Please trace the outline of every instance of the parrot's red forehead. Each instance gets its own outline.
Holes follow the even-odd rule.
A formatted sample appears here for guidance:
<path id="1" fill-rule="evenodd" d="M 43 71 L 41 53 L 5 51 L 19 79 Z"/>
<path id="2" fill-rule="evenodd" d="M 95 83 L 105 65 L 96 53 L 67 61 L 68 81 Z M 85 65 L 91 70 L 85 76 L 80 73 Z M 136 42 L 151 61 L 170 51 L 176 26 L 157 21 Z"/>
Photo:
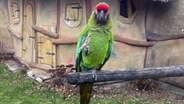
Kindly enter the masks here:
<path id="1" fill-rule="evenodd" d="M 108 4 L 104 3 L 100 3 L 96 5 L 96 10 L 98 11 L 99 10 L 103 10 L 107 12 L 109 9 L 109 8 Z"/>

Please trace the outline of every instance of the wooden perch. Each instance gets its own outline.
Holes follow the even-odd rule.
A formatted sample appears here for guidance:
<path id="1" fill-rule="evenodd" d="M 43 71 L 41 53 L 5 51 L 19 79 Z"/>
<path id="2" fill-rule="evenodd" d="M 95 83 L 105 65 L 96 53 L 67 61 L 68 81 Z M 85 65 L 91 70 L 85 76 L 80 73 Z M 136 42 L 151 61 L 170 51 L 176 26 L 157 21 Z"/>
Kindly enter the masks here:
<path id="1" fill-rule="evenodd" d="M 105 70 L 99 71 L 95 74 L 97 74 L 97 80 L 94 79 L 91 72 L 82 73 L 82 72 L 69 73 L 67 77 L 68 82 L 71 84 L 79 84 L 99 82 L 109 81 L 122 80 L 126 80 L 141 79 L 156 78 L 173 77 L 177 77 L 184 76 L 184 65 L 180 66 L 179 66 L 161 67 L 143 68 L 135 69 L 129 69 L 111 70 Z"/>

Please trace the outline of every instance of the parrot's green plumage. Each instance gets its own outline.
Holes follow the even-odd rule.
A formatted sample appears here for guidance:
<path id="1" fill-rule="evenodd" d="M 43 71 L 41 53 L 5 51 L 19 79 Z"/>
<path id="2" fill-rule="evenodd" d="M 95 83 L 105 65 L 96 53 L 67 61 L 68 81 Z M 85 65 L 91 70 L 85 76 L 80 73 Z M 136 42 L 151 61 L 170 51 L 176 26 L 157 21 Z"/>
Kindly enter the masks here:
<path id="1" fill-rule="evenodd" d="M 76 70 L 79 72 L 86 72 L 90 70 L 100 70 L 109 58 L 110 54 L 112 53 L 113 43 L 114 38 L 111 32 L 112 24 L 112 20 L 109 15 L 109 6 L 105 3 L 100 3 L 96 6 L 95 10 L 91 15 L 88 21 L 88 23 L 83 29 L 80 34 L 77 45 L 76 54 Z M 80 104 L 89 104 L 91 94 L 93 86 L 92 82 L 91 84 L 84 84 L 80 85 Z"/>

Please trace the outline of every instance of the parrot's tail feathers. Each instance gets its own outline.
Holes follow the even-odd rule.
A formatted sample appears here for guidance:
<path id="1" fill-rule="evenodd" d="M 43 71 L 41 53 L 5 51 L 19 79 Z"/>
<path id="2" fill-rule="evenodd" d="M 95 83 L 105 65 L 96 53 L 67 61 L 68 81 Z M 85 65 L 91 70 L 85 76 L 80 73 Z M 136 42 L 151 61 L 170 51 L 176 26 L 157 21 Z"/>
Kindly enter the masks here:
<path id="1" fill-rule="evenodd" d="M 92 84 L 84 84 L 80 85 L 80 104 L 89 104 L 92 90 L 93 86 L 93 82 Z"/>

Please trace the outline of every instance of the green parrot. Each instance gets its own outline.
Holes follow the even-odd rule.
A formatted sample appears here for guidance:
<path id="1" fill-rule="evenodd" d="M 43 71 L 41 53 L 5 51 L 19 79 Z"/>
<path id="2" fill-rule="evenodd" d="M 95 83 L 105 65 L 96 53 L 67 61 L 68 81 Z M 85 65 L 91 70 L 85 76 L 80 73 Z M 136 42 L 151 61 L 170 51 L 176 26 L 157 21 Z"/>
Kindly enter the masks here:
<path id="1" fill-rule="evenodd" d="M 89 19 L 87 24 L 82 30 L 79 37 L 77 45 L 76 54 L 76 71 L 79 72 L 86 72 L 92 70 L 93 79 L 94 77 L 96 81 L 97 79 L 97 78 L 95 70 L 100 70 L 109 58 L 112 52 L 114 38 L 111 32 L 112 26 L 112 20 L 109 14 L 109 5 L 103 2 L 98 4 L 97 4 Z M 79 85 L 80 89 L 80 104 L 89 104 L 90 100 L 90 98 L 93 86 L 93 83 L 89 83 L 91 84 L 83 84 Z"/>

